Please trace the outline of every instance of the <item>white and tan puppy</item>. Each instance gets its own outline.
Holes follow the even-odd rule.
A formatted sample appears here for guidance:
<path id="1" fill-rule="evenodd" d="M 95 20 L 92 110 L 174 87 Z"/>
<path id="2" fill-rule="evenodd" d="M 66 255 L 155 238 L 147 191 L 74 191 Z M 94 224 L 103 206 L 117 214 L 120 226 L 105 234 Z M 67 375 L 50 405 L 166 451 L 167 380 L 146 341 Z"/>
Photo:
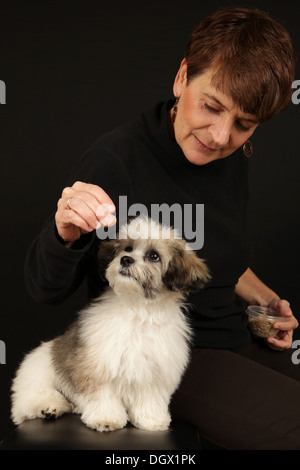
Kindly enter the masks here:
<path id="1" fill-rule="evenodd" d="M 178 386 L 189 359 L 189 344 L 191 330 L 184 312 L 184 294 L 201 289 L 209 279 L 209 274 L 206 266 L 174 231 L 145 217 L 138 217 L 122 228 L 117 239 L 100 243 L 99 264 L 106 263 L 105 276 L 109 284 L 108 290 L 80 313 L 78 317 L 64 334 L 48 342 L 44 342 L 25 357 L 18 370 L 12 384 L 12 418 L 16 425 L 28 419 L 57 417 L 67 412 L 79 413 L 86 426 L 99 431 L 109 431 L 123 428 L 129 420 L 136 427 L 147 430 L 166 430 L 170 424 L 169 403 L 172 395 Z"/>

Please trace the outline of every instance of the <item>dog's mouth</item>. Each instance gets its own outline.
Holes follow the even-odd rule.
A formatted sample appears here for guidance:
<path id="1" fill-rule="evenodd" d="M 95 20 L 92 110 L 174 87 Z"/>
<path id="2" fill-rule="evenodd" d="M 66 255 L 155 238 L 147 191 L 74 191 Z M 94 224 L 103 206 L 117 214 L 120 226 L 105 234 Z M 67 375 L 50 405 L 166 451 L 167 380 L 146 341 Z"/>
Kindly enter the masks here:
<path id="1" fill-rule="evenodd" d="M 129 269 L 125 267 L 121 267 L 119 271 L 119 274 L 122 276 L 128 277 L 134 279 L 136 278 L 132 275 L 132 274 Z"/>

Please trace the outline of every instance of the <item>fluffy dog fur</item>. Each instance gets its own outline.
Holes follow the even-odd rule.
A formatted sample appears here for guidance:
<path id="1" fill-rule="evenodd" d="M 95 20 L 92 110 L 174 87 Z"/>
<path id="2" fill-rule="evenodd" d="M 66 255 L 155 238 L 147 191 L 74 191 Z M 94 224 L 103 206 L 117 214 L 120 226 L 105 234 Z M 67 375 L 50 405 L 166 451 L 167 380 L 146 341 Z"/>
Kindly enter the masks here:
<path id="1" fill-rule="evenodd" d="M 117 240 L 101 242 L 99 255 L 100 265 L 106 262 L 105 276 L 109 283 L 108 290 L 80 313 L 78 317 L 63 335 L 42 344 L 27 355 L 19 367 L 12 384 L 12 420 L 17 424 L 29 419 L 57 417 L 67 412 L 79 413 L 83 422 L 89 427 L 102 432 L 123 428 L 129 420 L 136 427 L 147 430 L 166 430 L 170 422 L 169 406 L 170 398 L 178 386 L 189 359 L 189 342 L 191 330 L 183 311 L 184 294 L 200 289 L 209 279 L 208 269 L 203 261 L 196 257 L 192 250 L 188 250 L 184 241 L 176 237 L 174 231 L 155 223 L 149 219 L 140 217 L 132 221 L 121 229 Z"/>

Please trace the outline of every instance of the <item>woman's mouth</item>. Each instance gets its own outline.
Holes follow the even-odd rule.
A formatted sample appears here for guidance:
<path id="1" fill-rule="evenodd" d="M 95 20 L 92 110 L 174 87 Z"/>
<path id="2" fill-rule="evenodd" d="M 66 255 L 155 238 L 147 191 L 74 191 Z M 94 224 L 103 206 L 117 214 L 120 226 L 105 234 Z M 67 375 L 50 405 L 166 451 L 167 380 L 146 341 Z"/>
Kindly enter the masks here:
<path id="1" fill-rule="evenodd" d="M 194 135 L 194 137 L 195 141 L 198 146 L 202 151 L 209 152 L 211 153 L 216 151 L 216 149 L 211 148 L 207 146 Z"/>

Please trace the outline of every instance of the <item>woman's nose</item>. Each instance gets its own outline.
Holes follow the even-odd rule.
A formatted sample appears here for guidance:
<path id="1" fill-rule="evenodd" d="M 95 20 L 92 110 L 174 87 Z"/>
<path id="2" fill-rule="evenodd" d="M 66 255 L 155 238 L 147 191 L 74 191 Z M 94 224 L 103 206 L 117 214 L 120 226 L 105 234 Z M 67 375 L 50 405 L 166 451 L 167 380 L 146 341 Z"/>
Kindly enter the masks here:
<path id="1" fill-rule="evenodd" d="M 210 131 L 212 139 L 214 143 L 214 146 L 216 146 L 220 148 L 226 146 L 230 139 L 231 129 L 232 125 L 230 122 L 226 121 L 221 121 L 216 123 L 215 123 L 211 126 Z"/>

